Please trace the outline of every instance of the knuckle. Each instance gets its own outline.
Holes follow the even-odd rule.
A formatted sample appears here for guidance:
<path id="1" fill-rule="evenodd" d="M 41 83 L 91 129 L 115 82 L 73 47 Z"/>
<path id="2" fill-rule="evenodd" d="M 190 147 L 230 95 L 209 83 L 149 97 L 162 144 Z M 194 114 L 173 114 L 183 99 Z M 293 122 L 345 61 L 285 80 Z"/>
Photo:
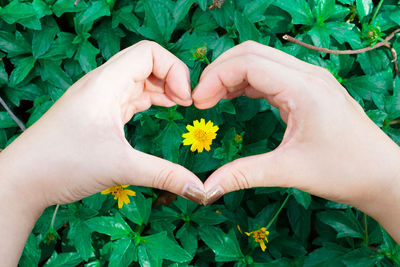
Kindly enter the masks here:
<path id="1" fill-rule="evenodd" d="M 138 42 L 137 45 L 140 46 L 158 46 L 160 45 L 155 42 L 156 41 L 147 40 L 142 40 Z"/>
<path id="2" fill-rule="evenodd" d="M 255 46 L 259 46 L 260 44 L 256 42 L 251 40 L 248 40 L 240 44 L 241 47 L 247 50 L 250 50 L 251 52 L 251 48 L 252 50 Z"/>
<path id="3" fill-rule="evenodd" d="M 163 168 L 159 171 L 157 176 L 155 177 L 154 178 L 152 182 L 152 187 L 157 188 L 164 190 L 168 189 L 169 188 L 173 185 L 174 179 L 176 176 L 176 171 L 173 169 L 169 167 L 164 167 L 166 168 Z"/>
<path id="4" fill-rule="evenodd" d="M 250 188 L 250 183 L 249 185 L 248 179 L 244 173 L 240 168 L 232 168 L 230 171 L 235 185 L 238 190 L 249 188 Z"/>

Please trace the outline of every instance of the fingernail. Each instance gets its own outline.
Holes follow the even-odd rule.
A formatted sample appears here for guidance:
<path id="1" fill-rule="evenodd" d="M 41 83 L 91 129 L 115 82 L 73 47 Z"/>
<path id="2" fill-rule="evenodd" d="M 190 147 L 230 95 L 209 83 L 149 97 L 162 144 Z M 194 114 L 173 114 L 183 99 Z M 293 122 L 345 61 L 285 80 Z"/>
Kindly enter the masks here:
<path id="1" fill-rule="evenodd" d="M 192 92 L 190 88 L 190 86 L 187 92 L 187 98 L 186 96 L 187 100 L 192 100 Z"/>
<path id="2" fill-rule="evenodd" d="M 204 205 L 209 205 L 217 201 L 218 199 L 224 195 L 224 191 L 221 186 L 217 186 L 206 192 L 206 196 L 205 200 Z"/>
<path id="3" fill-rule="evenodd" d="M 205 194 L 204 190 L 193 184 L 186 184 L 183 190 L 182 191 L 182 196 L 186 198 L 199 204 L 204 204 Z"/>

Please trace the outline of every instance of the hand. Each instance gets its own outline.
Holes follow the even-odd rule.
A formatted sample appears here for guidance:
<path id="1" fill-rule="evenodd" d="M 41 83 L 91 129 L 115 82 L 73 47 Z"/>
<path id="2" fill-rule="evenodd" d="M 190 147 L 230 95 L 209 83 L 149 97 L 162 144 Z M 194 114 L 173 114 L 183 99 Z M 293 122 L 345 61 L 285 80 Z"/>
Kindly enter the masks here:
<path id="1" fill-rule="evenodd" d="M 203 196 L 203 184 L 194 174 L 181 166 L 133 149 L 124 136 L 124 124 L 128 122 L 135 113 L 148 109 L 152 104 L 166 107 L 178 104 L 188 106 L 192 104 L 188 67 L 172 54 L 154 42 L 142 41 L 118 53 L 102 66 L 89 73 L 72 86 L 40 120 L 26 131 L 5 150 L 1 154 L 0 160 L 14 161 L 13 171 L 1 170 L 9 175 L 6 181 L 11 189 L 16 192 L 23 192 L 24 198 L 37 201 L 31 205 L 42 209 L 50 205 L 68 203 L 84 198 L 116 184 L 129 184 L 161 188 L 193 199 L 199 202 Z M 194 191 L 182 192 L 188 185 L 197 186 L 197 195 L 189 195 Z"/>
<path id="2" fill-rule="evenodd" d="M 208 178 L 204 185 L 209 202 L 214 201 L 224 193 L 246 188 L 274 186 L 283 187 L 294 187 L 318 196 L 339 202 L 353 205 L 374 217 L 400 241 L 400 233 L 396 227 L 400 222 L 400 198 L 397 192 L 400 188 L 400 151 L 397 145 L 380 130 L 368 117 L 363 110 L 327 70 L 304 62 L 275 49 L 252 42 L 246 42 L 227 51 L 205 69 L 193 94 L 194 104 L 199 108 L 209 108 L 215 105 L 221 98 L 228 99 L 245 94 L 249 97 L 258 98 L 266 98 L 271 105 L 278 108 L 287 128 L 282 142 L 273 152 L 239 159 L 227 164 L 216 171 Z"/>

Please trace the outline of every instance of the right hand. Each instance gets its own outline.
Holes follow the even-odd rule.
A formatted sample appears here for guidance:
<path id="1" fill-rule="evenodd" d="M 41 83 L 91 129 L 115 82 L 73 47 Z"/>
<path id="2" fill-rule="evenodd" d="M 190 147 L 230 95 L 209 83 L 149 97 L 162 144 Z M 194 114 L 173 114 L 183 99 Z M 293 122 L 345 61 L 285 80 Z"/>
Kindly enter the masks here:
<path id="1" fill-rule="evenodd" d="M 245 188 L 274 186 L 283 187 L 294 187 L 318 196 L 335 201 L 352 205 L 364 211 L 379 220 L 387 228 L 397 231 L 397 240 L 400 240 L 400 232 L 394 227 L 400 224 L 400 196 L 394 192 L 400 188 L 400 151 L 398 146 L 371 121 L 360 106 L 326 69 L 309 64 L 276 49 L 253 42 L 246 42 L 227 51 L 205 69 L 193 94 L 193 99 L 196 107 L 204 109 L 212 107 L 221 99 L 230 99 L 244 94 L 253 98 L 266 98 L 269 103 L 280 110 L 281 116 L 287 127 L 282 143 L 272 152 L 239 159 L 227 164 L 216 171 L 209 177 L 204 186 L 210 202 L 225 193 Z M 387 217 L 387 213 L 386 208 L 392 216 Z"/>

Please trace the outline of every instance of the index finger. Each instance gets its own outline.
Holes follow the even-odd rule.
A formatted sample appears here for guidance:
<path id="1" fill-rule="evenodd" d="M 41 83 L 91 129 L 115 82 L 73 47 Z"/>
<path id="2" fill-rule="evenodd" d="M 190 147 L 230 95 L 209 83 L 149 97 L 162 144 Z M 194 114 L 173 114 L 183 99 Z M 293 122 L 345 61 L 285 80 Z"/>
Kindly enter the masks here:
<path id="1" fill-rule="evenodd" d="M 155 42 L 149 41 L 142 41 L 134 45 L 123 50 L 115 55 L 106 63 L 102 67 L 107 77 L 114 77 L 115 82 L 118 84 L 129 82 L 142 82 L 149 78 L 155 78 L 161 81 L 153 84 L 156 87 L 151 89 L 160 92 L 164 92 L 170 98 L 179 104 L 184 105 L 191 105 L 191 95 L 190 76 L 188 68 L 184 63 L 170 52 Z"/>
<path id="2" fill-rule="evenodd" d="M 300 92 L 307 87 L 302 85 L 304 81 L 298 71 L 278 63 L 265 58 L 249 54 L 229 58 L 225 61 L 213 63 L 209 66 L 212 70 L 205 73 L 196 88 L 192 96 L 195 106 L 202 109 L 209 108 L 217 104 L 219 100 L 235 92 L 233 91 L 242 89 L 237 87 L 242 84 L 249 84 L 244 88 L 244 94 L 249 95 L 254 94 L 254 90 L 258 91 L 267 97 L 272 99 L 273 104 L 278 108 L 288 111 L 288 109 L 292 104 L 294 97 L 300 94 Z"/>

